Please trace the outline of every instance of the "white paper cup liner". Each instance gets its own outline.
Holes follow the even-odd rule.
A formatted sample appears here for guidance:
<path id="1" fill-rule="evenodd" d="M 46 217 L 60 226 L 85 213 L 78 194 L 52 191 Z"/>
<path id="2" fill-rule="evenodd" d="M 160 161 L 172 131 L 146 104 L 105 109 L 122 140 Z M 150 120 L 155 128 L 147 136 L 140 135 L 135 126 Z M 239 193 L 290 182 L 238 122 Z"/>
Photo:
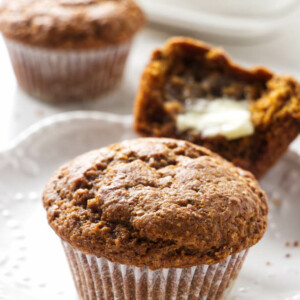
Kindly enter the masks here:
<path id="1" fill-rule="evenodd" d="M 113 263 L 104 258 L 98 258 L 92 255 L 86 255 L 79 251 L 74 249 L 67 243 L 63 241 L 63 245 L 71 270 L 78 293 L 83 300 L 110 300 L 114 299 L 123 300 L 177 300 L 181 299 L 194 300 L 199 299 L 204 300 L 223 299 L 231 288 L 240 270 L 248 251 L 246 250 L 230 256 L 222 262 L 214 265 L 201 265 L 189 268 L 176 268 L 160 269 L 153 271 L 146 267 L 141 268 Z"/>
<path id="2" fill-rule="evenodd" d="M 131 41 L 114 46 L 105 47 L 95 50 L 62 50 L 50 49 L 32 46 L 18 42 L 7 38 L 5 39 L 15 73 L 20 86 L 29 94 L 39 99 L 46 101 L 55 102 L 91 99 L 96 98 L 104 92 L 114 87 L 121 79 L 126 61 L 131 45 Z"/>

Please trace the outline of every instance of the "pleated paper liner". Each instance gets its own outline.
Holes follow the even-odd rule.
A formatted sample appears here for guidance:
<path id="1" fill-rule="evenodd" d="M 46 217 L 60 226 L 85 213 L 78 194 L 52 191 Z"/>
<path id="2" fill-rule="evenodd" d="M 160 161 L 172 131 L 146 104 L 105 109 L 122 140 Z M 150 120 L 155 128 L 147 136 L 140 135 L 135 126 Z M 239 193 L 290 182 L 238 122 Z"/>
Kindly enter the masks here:
<path id="1" fill-rule="evenodd" d="M 131 45 L 131 41 L 118 45 L 105 47 L 95 50 L 60 50 L 37 47 L 28 45 L 9 39 L 5 39 L 10 56 L 17 79 L 22 89 L 30 95 L 39 99 L 50 102 L 75 101 L 96 98 L 105 92 L 113 88 L 121 79 L 126 61 Z"/>
<path id="2" fill-rule="evenodd" d="M 153 271 L 146 267 L 141 268 L 113 263 L 104 258 L 97 258 L 96 256 L 83 254 L 79 251 L 74 249 L 67 243 L 63 241 L 63 245 L 71 270 L 78 293 L 83 300 L 110 300 L 114 299 L 123 300 L 174 300 L 183 299 L 192 300 L 201 299 L 205 300 L 224 299 L 230 290 L 240 270 L 248 251 L 246 250 L 228 257 L 223 262 L 213 265 L 201 265 L 189 268 L 178 268 L 160 269 Z"/>

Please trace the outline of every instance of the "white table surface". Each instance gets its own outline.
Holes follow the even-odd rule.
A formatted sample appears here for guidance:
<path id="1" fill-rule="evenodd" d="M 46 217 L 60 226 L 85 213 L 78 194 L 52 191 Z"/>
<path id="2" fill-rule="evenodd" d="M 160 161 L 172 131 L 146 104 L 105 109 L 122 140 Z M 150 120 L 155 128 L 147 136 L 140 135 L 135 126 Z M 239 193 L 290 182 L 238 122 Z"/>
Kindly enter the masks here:
<path id="1" fill-rule="evenodd" d="M 1 97 L 0 106 L 0 148 L 4 147 L 15 137 L 21 132 L 37 121 L 53 114 L 73 110 L 96 110 L 124 114 L 128 114 L 132 112 L 132 107 L 140 75 L 150 56 L 153 49 L 160 46 L 168 37 L 181 34 L 178 30 L 167 31 L 156 26 L 152 28 L 148 27 L 141 32 L 136 39 L 130 56 L 127 65 L 123 81 L 115 91 L 107 94 L 97 101 L 89 102 L 84 102 L 66 105 L 52 105 L 41 102 L 26 95 L 22 91 L 17 85 L 4 42 L 1 36 L 0 41 L 0 93 Z M 258 43 L 254 41 L 248 42 L 243 44 L 235 42 L 215 40 L 208 40 L 215 45 L 223 47 L 230 55 L 235 60 L 246 66 L 260 65 L 264 65 L 281 74 L 286 73 L 294 76 L 300 80 L 300 10 L 296 10 L 290 18 L 284 31 L 279 35 Z M 209 37 L 199 34 L 197 37 L 207 41 Z"/>

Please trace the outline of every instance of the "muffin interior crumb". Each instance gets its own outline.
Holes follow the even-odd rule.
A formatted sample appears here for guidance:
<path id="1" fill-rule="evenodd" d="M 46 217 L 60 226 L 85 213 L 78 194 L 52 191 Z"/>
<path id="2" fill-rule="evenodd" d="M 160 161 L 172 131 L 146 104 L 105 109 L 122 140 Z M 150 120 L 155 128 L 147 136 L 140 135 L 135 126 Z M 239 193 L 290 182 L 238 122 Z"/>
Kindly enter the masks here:
<path id="1" fill-rule="evenodd" d="M 200 134 L 204 137 L 212 137 L 221 135 L 229 139 L 234 139 L 253 134 L 254 127 L 251 121 L 250 107 L 254 101 L 261 97 L 262 93 L 266 88 L 264 82 L 258 80 L 253 82 L 248 82 L 225 73 L 209 63 L 204 57 L 196 58 L 183 56 L 185 57 L 173 59 L 173 63 L 168 72 L 163 92 L 164 98 L 164 109 L 176 122 L 176 127 L 179 132 L 191 131 Z M 218 114 L 209 114 L 203 107 L 201 111 L 198 104 L 205 101 L 209 105 L 211 105 Z M 223 107 L 225 102 L 228 107 Z"/>
<path id="2" fill-rule="evenodd" d="M 288 148 L 289 144 L 296 138 L 300 131 L 300 86 L 295 79 L 289 76 L 278 76 L 262 66 L 249 69 L 242 68 L 229 59 L 224 51 L 209 46 L 199 41 L 187 38 L 176 37 L 169 40 L 163 48 L 153 52 L 152 58 L 142 76 L 139 91 L 136 98 L 135 109 L 135 130 L 143 136 L 167 137 L 187 140 L 196 144 L 206 147 L 242 168 L 251 171 L 257 178 L 261 178 Z M 229 100 L 233 103 L 247 103 L 249 110 L 245 112 L 248 126 L 241 126 L 239 121 L 236 128 L 231 131 L 239 134 L 226 136 L 221 130 L 213 130 L 216 135 L 203 133 L 203 128 L 194 125 L 199 121 L 198 113 L 194 118 L 195 123 L 185 126 L 178 126 L 178 119 L 190 112 L 191 106 L 196 106 L 199 99 L 211 103 L 221 99 Z M 184 121 L 185 125 L 191 121 L 189 114 Z M 212 123 L 221 121 L 214 114 Z M 204 122 L 206 127 L 208 122 Z M 239 132 L 239 128 L 244 129 Z"/>

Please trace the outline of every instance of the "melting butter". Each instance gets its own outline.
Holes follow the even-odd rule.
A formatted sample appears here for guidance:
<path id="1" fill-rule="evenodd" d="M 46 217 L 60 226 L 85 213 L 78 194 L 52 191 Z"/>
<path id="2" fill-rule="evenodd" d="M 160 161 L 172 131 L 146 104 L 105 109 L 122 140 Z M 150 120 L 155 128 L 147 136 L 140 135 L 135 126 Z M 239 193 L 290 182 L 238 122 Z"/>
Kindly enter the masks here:
<path id="1" fill-rule="evenodd" d="M 187 107 L 185 113 L 177 115 L 177 127 L 180 131 L 189 130 L 195 130 L 200 132 L 203 137 L 213 137 L 219 135 L 223 136 L 229 140 L 235 139 L 250 135 L 254 133 L 254 127 L 251 121 L 251 116 L 249 108 L 249 104 L 247 100 L 240 101 L 224 98 L 213 99 L 215 100 L 198 99 Z"/>

